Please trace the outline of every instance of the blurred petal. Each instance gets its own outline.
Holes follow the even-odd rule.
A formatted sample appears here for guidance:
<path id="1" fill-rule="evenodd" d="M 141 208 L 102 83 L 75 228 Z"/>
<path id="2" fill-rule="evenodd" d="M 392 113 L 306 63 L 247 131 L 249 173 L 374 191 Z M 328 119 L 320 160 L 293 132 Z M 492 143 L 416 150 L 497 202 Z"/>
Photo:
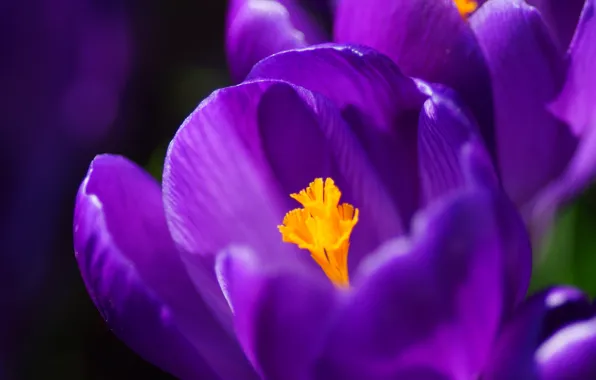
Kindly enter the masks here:
<path id="1" fill-rule="evenodd" d="M 354 43 L 366 45 L 378 50 L 392 58 L 406 75 L 423 79 L 428 82 L 444 84 L 456 90 L 473 112 L 488 144 L 492 147 L 493 139 L 493 116 L 490 79 L 484 58 L 474 35 L 469 26 L 462 18 L 457 10 L 453 0 L 342 0 L 338 5 L 335 28 L 335 41 L 343 43 Z"/>
<path id="2" fill-rule="evenodd" d="M 486 3 L 471 17 L 470 21 L 485 54 L 492 76 L 496 123 L 495 127 L 498 163 L 504 187 L 509 195 L 519 207 L 529 201 L 545 185 L 562 172 L 575 148 L 576 141 L 567 126 L 557 120 L 547 111 L 546 106 L 556 95 L 564 75 L 564 66 L 562 58 L 535 8 L 527 5 L 521 0 L 494 0 Z"/>
<path id="3" fill-rule="evenodd" d="M 585 0 L 528 0 L 527 2 L 537 8 L 540 12 L 546 24 L 550 28 L 561 51 L 566 51 L 573 37 Z"/>
<path id="4" fill-rule="evenodd" d="M 539 241 L 549 230 L 560 207 L 582 193 L 586 189 L 593 183 L 596 176 L 596 118 L 594 120 L 582 138 L 576 152 L 564 173 L 541 192 L 540 196 L 533 204 L 529 205 L 532 231 L 533 238 Z"/>
<path id="5" fill-rule="evenodd" d="M 593 63 L 596 58 L 596 29 L 595 4 L 594 0 L 588 0 L 585 5 L 578 28 L 570 49 L 570 66 L 564 89 L 550 108 L 556 115 L 568 123 L 576 134 L 581 135 L 579 146 L 564 173 L 546 189 L 530 208 L 533 233 L 538 241 L 548 231 L 559 207 L 578 195 L 593 183 L 596 176 L 596 114 L 594 105 L 596 101 L 596 76 L 593 69 Z"/>
<path id="6" fill-rule="evenodd" d="M 536 361 L 537 361 L 541 380 L 593 379 L 596 378 L 596 317 L 587 321 L 576 323 L 562 329 L 542 345 L 536 354 Z"/>
<path id="7" fill-rule="evenodd" d="M 279 81 L 245 82 L 247 83 L 217 91 L 192 113 L 179 130 L 172 142 L 167 156 L 164 174 L 164 196 L 168 221 L 172 235 L 192 273 L 194 266 L 201 256 L 212 257 L 223 248 L 233 243 L 251 246 L 267 262 L 305 262 L 309 265 L 315 265 L 309 254 L 290 244 L 283 243 L 276 226 L 280 224 L 285 213 L 298 205 L 288 195 L 306 187 L 316 177 L 332 177 L 342 192 L 342 199 L 361 209 L 359 223 L 351 239 L 350 266 L 356 265 L 361 257 L 400 231 L 398 217 L 389 198 L 358 143 L 334 106 L 321 96 Z"/>
<path id="8" fill-rule="evenodd" d="M 553 113 L 569 124 L 577 135 L 587 133 L 587 128 L 596 125 L 596 71 L 593 66 L 596 59 L 596 21 L 595 12 L 596 2 L 592 0 L 587 0 L 575 35 L 569 50 L 570 64 L 565 85 L 559 95 L 550 108 Z"/>
<path id="9" fill-rule="evenodd" d="M 490 157 L 482 145 L 473 141 L 463 146 L 460 158 L 464 173 L 470 186 L 487 190 L 491 197 L 492 211 L 495 215 L 502 245 L 504 300 L 502 311 L 503 318 L 508 318 L 516 307 L 526 296 L 532 272 L 532 249 L 529 237 L 523 220 L 510 199 L 504 194 L 494 170 Z"/>
<path id="10" fill-rule="evenodd" d="M 523 301 L 526 296 L 531 279 L 533 259 L 531 241 L 526 228 L 524 221 L 509 198 L 503 192 L 498 192 L 493 194 L 494 209 L 497 219 L 503 245 L 503 255 L 505 303 L 503 309 L 503 317 L 509 317 L 519 303 Z"/>
<path id="11" fill-rule="evenodd" d="M 340 109 L 344 118 L 363 147 L 388 192 L 397 206 L 403 228 L 407 228 L 411 218 L 419 204 L 418 198 L 419 194 L 416 141 L 418 115 L 425 97 L 416 87 L 414 81 L 400 73 L 399 69 L 386 57 L 369 48 L 337 45 L 324 45 L 306 49 L 289 51 L 267 58 L 255 66 L 248 78 L 254 79 L 267 78 L 284 80 L 322 94 L 333 101 Z"/>
<path id="12" fill-rule="evenodd" d="M 139 46 L 133 46 L 131 30 L 132 22 L 126 1 L 119 0 L 113 1 L 107 7 L 89 0 L 46 0 L 28 4 L 20 3 L 3 3 L 0 14 L 0 29 L 2 53 L 0 64 L 0 99 L 4 105 L 0 131 L 0 140 L 17 144 L 24 150 L 36 145 L 29 139 L 32 134 L 44 134 L 50 131 L 52 136 L 59 136 L 57 144 L 73 143 L 79 144 L 78 149 L 91 146 L 109 135 L 118 115 L 118 110 L 125 90 L 130 90 L 129 76 L 133 63 L 132 51 Z"/>
<path id="13" fill-rule="evenodd" d="M 490 361 L 481 378 L 488 380 L 515 379 L 522 379 L 526 380 L 539 379 L 534 357 L 539 345 L 559 329 L 571 323 L 589 318 L 593 315 L 588 297 L 579 290 L 569 287 L 555 287 L 541 292 L 528 299 L 518 310 L 512 320 L 510 320 L 502 331 L 490 357 Z"/>
<path id="14" fill-rule="evenodd" d="M 292 23 L 304 36 L 305 41 L 311 45 L 329 41 L 329 37 L 320 24 L 318 24 L 315 16 L 317 11 L 325 12 L 326 4 L 323 4 L 323 1 L 319 0 L 309 2 L 304 0 L 275 0 L 285 6 L 289 13 Z M 253 0 L 239 0 L 242 1 L 255 1 Z"/>
<path id="15" fill-rule="evenodd" d="M 325 370 L 337 378 L 347 379 L 448 378 L 474 378 L 485 363 L 491 343 L 499 325 L 501 305 L 501 248 L 490 199 L 478 191 L 465 191 L 435 203 L 415 220 L 411 239 L 398 239 L 390 242 L 364 262 L 353 284 L 354 290 L 330 338 L 331 343 L 327 350 Z M 424 377 L 411 377 L 413 373 L 417 374 Z"/>
<path id="16" fill-rule="evenodd" d="M 264 379 L 311 379 L 314 362 L 323 344 L 331 317 L 335 307 L 335 291 L 331 282 L 324 278 L 290 268 L 283 270 L 272 268 L 259 261 L 259 257 L 247 248 L 230 247 L 218 257 L 217 271 L 220 282 L 234 311 L 235 325 L 239 339 L 253 364 Z"/>
<path id="17" fill-rule="evenodd" d="M 74 225 L 75 252 L 85 284 L 94 302 L 116 335 L 147 360 L 180 378 L 218 379 L 223 378 L 254 378 L 254 373 L 234 338 L 224 331 L 195 290 L 179 258 L 166 226 L 159 185 L 138 167 L 122 157 L 104 155 L 94 160 L 77 196 Z"/>
<path id="18" fill-rule="evenodd" d="M 285 50 L 307 46 L 327 41 L 324 33 L 302 8 L 292 0 L 236 0 L 231 2 L 228 18 L 226 41 L 226 48 L 229 64 L 233 79 L 238 82 L 243 80 L 255 63 L 272 54 Z"/>
<path id="19" fill-rule="evenodd" d="M 418 144 L 419 164 L 423 198 L 424 204 L 428 204 L 435 199 L 463 186 L 467 182 L 460 163 L 460 155 L 462 147 L 472 141 L 481 141 L 481 137 L 474 120 L 470 117 L 469 113 L 461 104 L 453 91 L 436 86 L 428 86 L 421 84 L 428 92 L 430 96 L 425 102 L 420 115 L 418 134 Z"/>
<path id="20" fill-rule="evenodd" d="M 592 317 L 594 313 L 588 296 L 580 290 L 569 286 L 558 286 L 544 291 L 530 298 L 528 302 L 541 302 L 543 309 L 546 313 L 542 322 L 542 327 L 538 342 L 543 343 L 557 332 L 557 331 L 570 324 L 582 320 L 586 320 Z"/>
<path id="21" fill-rule="evenodd" d="M 559 96 L 550 106 L 550 110 L 561 119 L 566 121 L 577 135 L 581 136 L 577 149 L 565 171 L 559 178 L 548 186 L 534 203 L 528 206 L 531 217 L 531 224 L 534 237 L 539 241 L 550 228 L 556 214 L 560 207 L 580 194 L 591 185 L 596 177 L 596 114 L 594 106 L 596 99 L 596 76 L 592 69 L 593 63 L 596 58 L 596 20 L 594 16 L 595 6 L 594 0 L 587 0 L 582 12 L 581 19 L 569 51 L 571 61 L 565 85 Z"/>
<path id="22" fill-rule="evenodd" d="M 504 295 L 503 316 L 508 316 L 519 302 L 525 298 L 530 280 L 532 265 L 532 256 L 530 242 L 524 223 L 515 207 L 502 190 L 488 152 L 482 142 L 475 124 L 466 110 L 462 108 L 453 92 L 436 86 L 426 88 L 433 94 L 425 103 L 420 119 L 419 138 L 420 172 L 425 200 L 427 204 L 468 184 L 490 190 L 502 242 L 504 246 L 503 252 L 504 270 Z"/>
<path id="23" fill-rule="evenodd" d="M 70 259 L 63 254 L 73 248 L 65 233 L 73 226 L 69 216 L 73 194 L 85 171 L 81 163 L 87 163 L 100 144 L 117 140 L 131 129 L 113 127 L 130 114 L 122 96 L 125 91 L 134 97 L 138 82 L 131 80 L 131 52 L 140 46 L 132 44 L 130 30 L 132 22 L 126 0 L 114 0 L 106 7 L 91 0 L 44 0 L 31 2 L 0 2 L 0 176 L 2 180 L 2 196 L 0 200 L 0 295 L 3 322 L 0 326 L 0 351 L 6 348 L 11 355 L 19 355 L 16 348 L 39 322 L 37 316 L 47 306 L 46 297 L 50 295 L 58 302 L 70 289 L 72 277 L 59 275 Z M 16 360 L 6 359 L 6 364 L 13 364 Z M 58 274 L 59 281 L 49 280 Z M 72 101 L 75 92 L 78 96 Z"/>

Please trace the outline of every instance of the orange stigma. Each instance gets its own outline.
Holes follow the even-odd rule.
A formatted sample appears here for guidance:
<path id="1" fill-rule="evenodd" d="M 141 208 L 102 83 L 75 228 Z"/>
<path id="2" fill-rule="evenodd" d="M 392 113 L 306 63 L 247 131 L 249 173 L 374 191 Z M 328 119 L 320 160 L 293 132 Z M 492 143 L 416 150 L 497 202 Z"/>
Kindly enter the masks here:
<path id="1" fill-rule="evenodd" d="M 278 226 L 284 242 L 296 244 L 299 248 L 308 250 L 313 258 L 332 282 L 339 287 L 349 287 L 348 260 L 349 239 L 354 227 L 358 221 L 359 210 L 347 203 L 339 204 L 341 193 L 331 178 L 317 178 L 305 189 L 296 194 L 289 195 L 304 207 L 291 210 L 285 215 L 282 224 Z"/>
<path id="2" fill-rule="evenodd" d="M 456 6 L 461 16 L 465 19 L 478 8 L 478 2 L 473 0 L 454 0 Z"/>

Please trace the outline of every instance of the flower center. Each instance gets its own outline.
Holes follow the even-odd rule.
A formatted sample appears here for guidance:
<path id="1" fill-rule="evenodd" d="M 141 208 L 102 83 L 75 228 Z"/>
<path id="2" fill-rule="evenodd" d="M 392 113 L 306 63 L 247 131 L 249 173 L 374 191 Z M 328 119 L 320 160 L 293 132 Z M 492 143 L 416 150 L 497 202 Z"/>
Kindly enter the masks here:
<path id="1" fill-rule="evenodd" d="M 465 19 L 472 13 L 476 10 L 478 6 L 478 2 L 473 0 L 454 0 L 456 6 L 461 16 Z"/>
<path id="2" fill-rule="evenodd" d="M 339 204 L 341 193 L 331 178 L 326 178 L 324 182 L 322 178 L 317 178 L 305 189 L 296 194 L 292 194 L 289 196 L 299 202 L 303 208 L 297 208 L 288 212 L 285 216 L 282 223 L 278 228 L 282 236 L 283 241 L 296 244 L 299 248 L 308 250 L 329 279 L 336 285 L 342 287 L 349 287 L 348 264 L 347 260 L 349 245 L 349 239 L 353 229 L 358 221 L 359 210 L 348 203 Z"/>

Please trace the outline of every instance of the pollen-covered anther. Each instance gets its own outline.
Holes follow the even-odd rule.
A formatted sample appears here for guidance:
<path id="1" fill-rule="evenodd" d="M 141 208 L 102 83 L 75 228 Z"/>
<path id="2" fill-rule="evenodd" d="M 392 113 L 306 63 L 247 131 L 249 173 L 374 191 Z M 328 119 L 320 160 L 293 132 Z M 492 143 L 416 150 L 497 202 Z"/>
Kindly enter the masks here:
<path id="1" fill-rule="evenodd" d="M 350 236 L 354 227 L 358 221 L 359 210 L 347 203 L 339 204 L 341 193 L 330 177 L 324 180 L 318 177 L 305 189 L 296 194 L 289 195 L 304 207 L 292 210 L 285 215 L 282 224 L 278 228 L 282 235 L 283 241 L 296 244 L 299 248 L 309 250 L 312 257 L 319 265 L 330 280 L 338 286 L 349 286 L 348 265 L 348 253 Z"/>
<path id="2" fill-rule="evenodd" d="M 465 19 L 475 11 L 478 7 L 478 2 L 473 0 L 454 0 L 456 6 L 461 16 Z"/>

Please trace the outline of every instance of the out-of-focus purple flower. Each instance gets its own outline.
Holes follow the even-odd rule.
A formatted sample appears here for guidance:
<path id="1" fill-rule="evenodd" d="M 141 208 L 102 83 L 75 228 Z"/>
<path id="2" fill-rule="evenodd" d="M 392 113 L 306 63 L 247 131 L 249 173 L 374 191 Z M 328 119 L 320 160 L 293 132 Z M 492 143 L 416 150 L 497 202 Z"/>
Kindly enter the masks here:
<path id="1" fill-rule="evenodd" d="M 243 57 L 243 61 L 237 61 L 229 67 L 233 77 L 241 80 L 250 70 L 253 64 L 263 58 L 280 51 L 317 44 L 328 40 L 326 33 L 317 23 L 313 22 L 312 17 L 307 11 L 300 6 L 300 2 L 296 0 L 282 0 L 278 1 L 260 0 L 232 0 L 230 4 L 227 20 L 227 28 L 229 33 L 233 35 L 246 36 L 239 39 L 230 38 L 226 39 L 226 49 L 231 56 Z"/>
<path id="2" fill-rule="evenodd" d="M 596 165 L 594 141 L 590 134 L 595 119 L 593 113 L 595 76 L 590 64 L 595 59 L 594 16 L 594 1 L 574 0 L 570 1 L 542 0 L 529 1 L 534 7 L 521 0 L 492 0 L 484 2 L 467 18 L 460 16 L 456 3 L 463 9 L 479 2 L 444 0 L 341 0 L 336 6 L 333 40 L 337 42 L 363 44 L 390 56 L 404 74 L 433 83 L 441 83 L 454 89 L 469 107 L 479 125 L 507 194 L 522 211 L 527 221 L 539 237 L 549 214 L 592 182 Z M 228 24 L 227 39 L 229 64 L 233 75 L 240 82 L 257 62 L 273 53 L 321 42 L 320 34 L 309 38 L 319 25 L 301 19 L 300 23 L 292 21 L 299 13 L 296 5 L 286 6 L 287 2 L 272 0 L 237 0 L 245 11 Z M 311 68 L 306 66 L 302 68 L 306 74 Z M 575 31 L 574 41 L 569 44 Z"/>
<path id="3" fill-rule="evenodd" d="M 508 379 L 548 380 L 579 379 L 592 379 L 596 373 L 594 362 L 596 351 L 594 346 L 596 335 L 596 319 L 587 296 L 577 289 L 569 287 L 557 287 L 544 290 L 534 295 L 524 302 L 512 318 L 505 323 L 491 350 L 491 357 L 484 378 L 491 380 Z"/>
<path id="4" fill-rule="evenodd" d="M 128 75 L 131 57 L 128 18 L 125 1 L 38 0 L 32 3 L 3 1 L 0 7 L 0 126 L 0 158 L 3 195 L 0 201 L 0 308 L 0 352 L 6 343 L 11 353 L 19 348 L 8 338 L 14 334 L 22 336 L 18 322 L 32 311 L 23 311 L 33 297 L 40 297 L 40 281 L 49 264 L 53 250 L 65 226 L 57 222 L 70 216 L 63 213 L 63 206 L 68 196 L 72 196 L 82 173 L 77 166 L 108 139 L 121 102 Z"/>
<path id="5" fill-rule="evenodd" d="M 552 310 L 575 302 L 577 290 L 560 290 L 559 304 L 537 300 L 523 307 L 531 270 L 530 244 L 523 223 L 501 188 L 474 118 L 451 89 L 406 77 L 389 58 L 371 49 L 341 45 L 326 45 L 280 53 L 258 63 L 245 83 L 216 91 L 187 118 L 170 144 L 165 163 L 162 189 L 146 172 L 121 156 L 99 155 L 93 162 L 77 196 L 74 228 L 76 257 L 91 297 L 116 334 L 146 359 L 182 379 L 475 379 L 532 368 L 545 373 L 540 379 L 554 379 L 565 373 L 558 369 L 542 371 L 572 348 L 573 334 L 562 340 L 570 341 L 537 362 L 533 357 L 546 335 L 579 317 L 559 316 L 561 323 L 547 318 Z M 351 286 L 347 289 L 335 288 L 307 252 L 283 241 L 276 227 L 296 204 L 287 195 L 299 191 L 315 178 L 334 178 L 343 200 L 359 208 L 359 217 L 349 242 L 348 270 Z M 590 357 L 576 363 L 580 371 L 588 369 Z M 512 359 L 505 354 L 515 349 L 521 354 Z"/>

